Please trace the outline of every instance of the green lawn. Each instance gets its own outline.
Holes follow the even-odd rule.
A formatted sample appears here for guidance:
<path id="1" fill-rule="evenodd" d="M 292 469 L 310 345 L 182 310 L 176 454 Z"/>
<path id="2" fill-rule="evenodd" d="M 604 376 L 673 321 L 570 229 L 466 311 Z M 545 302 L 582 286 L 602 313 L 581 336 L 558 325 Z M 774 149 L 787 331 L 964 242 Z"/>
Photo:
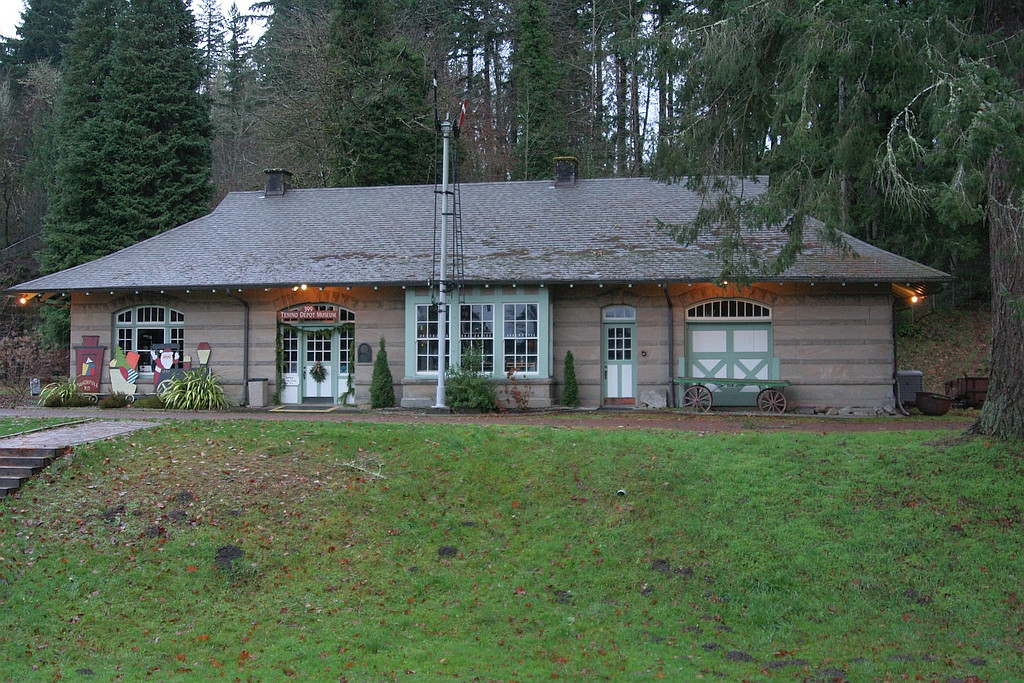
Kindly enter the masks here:
<path id="1" fill-rule="evenodd" d="M 37 429 L 45 427 L 78 421 L 74 419 L 62 418 L 0 418 L 0 436 L 7 436 Z"/>
<path id="2" fill-rule="evenodd" d="M 1023 469 L 1021 446 L 964 438 L 953 432 L 692 434 L 655 430 L 236 421 L 183 421 L 77 450 L 0 506 L 0 669 L 10 680 L 204 680 L 389 680 L 413 672 L 437 679 L 634 678 L 798 680 L 950 679 L 1017 680 L 1024 678 Z"/>

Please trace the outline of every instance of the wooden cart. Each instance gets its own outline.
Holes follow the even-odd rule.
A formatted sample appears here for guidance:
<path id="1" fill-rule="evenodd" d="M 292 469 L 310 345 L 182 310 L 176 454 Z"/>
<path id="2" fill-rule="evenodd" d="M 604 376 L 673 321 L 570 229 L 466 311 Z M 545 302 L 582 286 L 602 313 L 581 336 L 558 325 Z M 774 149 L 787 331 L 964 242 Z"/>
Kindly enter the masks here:
<path id="1" fill-rule="evenodd" d="M 766 413 L 784 413 L 788 403 L 782 390 L 790 383 L 784 380 L 738 379 L 706 377 L 677 377 L 674 381 L 683 388 L 681 407 L 691 412 L 707 412 L 712 408 L 714 401 L 712 387 L 740 387 L 755 386 L 759 388 L 756 403 L 759 410 Z"/>

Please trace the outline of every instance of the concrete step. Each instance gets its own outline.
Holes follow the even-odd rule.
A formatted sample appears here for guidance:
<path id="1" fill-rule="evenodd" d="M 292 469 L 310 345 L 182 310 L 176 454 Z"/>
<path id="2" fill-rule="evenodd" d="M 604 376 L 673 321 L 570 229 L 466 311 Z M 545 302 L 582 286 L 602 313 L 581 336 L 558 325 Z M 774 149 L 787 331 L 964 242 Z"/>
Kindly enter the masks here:
<path id="1" fill-rule="evenodd" d="M 23 483 L 52 463 L 58 457 L 68 450 L 63 448 L 5 447 L 0 449 L 0 498 L 10 495 L 19 489 Z"/>
<path id="2" fill-rule="evenodd" d="M 65 449 L 61 448 L 20 447 L 0 447 L 0 457 L 26 457 L 49 458 L 51 461 L 59 456 Z"/>
<path id="3" fill-rule="evenodd" d="M 7 478 L 28 478 L 40 472 L 43 468 L 39 467 L 8 465 L 0 465 L 0 479 Z"/>
<path id="4" fill-rule="evenodd" d="M 4 488 L 12 490 L 17 490 L 28 477 L 10 477 L 0 476 L 0 488 Z"/>
<path id="5" fill-rule="evenodd" d="M 0 467 L 5 466 L 26 467 L 37 468 L 36 471 L 40 469 L 44 468 L 53 462 L 52 458 L 45 457 L 13 456 L 6 456 L 0 455 Z"/>

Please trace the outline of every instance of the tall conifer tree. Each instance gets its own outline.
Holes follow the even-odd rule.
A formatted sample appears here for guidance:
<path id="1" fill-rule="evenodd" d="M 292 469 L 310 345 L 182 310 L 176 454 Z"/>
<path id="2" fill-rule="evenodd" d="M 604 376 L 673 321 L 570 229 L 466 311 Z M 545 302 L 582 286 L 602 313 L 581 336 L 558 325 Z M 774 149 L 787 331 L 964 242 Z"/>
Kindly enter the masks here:
<path id="1" fill-rule="evenodd" d="M 414 51 L 408 43 L 395 35 L 392 17 L 394 10 L 390 3 L 377 0 L 338 0 L 334 18 L 336 89 L 338 100 L 332 116 L 332 137 L 335 147 L 332 178 L 336 184 L 360 186 L 427 183 L 431 176 L 434 136 L 428 98 L 428 77 L 422 56 Z"/>
<path id="2" fill-rule="evenodd" d="M 518 40 L 513 57 L 512 77 L 517 100 L 515 129 L 516 163 L 516 177 L 520 179 L 548 178 L 553 173 L 553 158 L 568 152 L 565 148 L 567 132 L 564 108 L 559 94 L 560 70 L 555 54 L 548 18 L 548 9 L 543 0 L 520 0 L 517 8 Z"/>
<path id="3" fill-rule="evenodd" d="M 25 77 L 29 67 L 40 61 L 45 61 L 58 66 L 62 60 L 62 52 L 72 29 L 73 16 L 84 0 L 29 0 L 26 5 L 18 31 L 18 37 L 9 40 L 7 47 L 10 54 L 2 59 L 2 66 L 10 70 L 16 79 Z"/>
<path id="4" fill-rule="evenodd" d="M 192 15 L 180 0 L 85 0 L 77 17 L 67 64 L 68 69 L 60 110 L 60 152 L 55 191 L 45 231 L 44 268 L 52 272 L 104 255 L 197 217 L 209 209 L 210 139 L 209 113 L 205 98 L 198 92 L 203 73 Z"/>
<path id="5" fill-rule="evenodd" d="M 106 165 L 102 142 L 105 138 L 101 93 L 111 67 L 110 56 L 117 20 L 123 9 L 122 0 L 85 0 L 79 10 L 66 57 L 66 71 L 58 106 L 58 162 L 55 171 L 55 184 L 44 229 L 45 249 L 39 254 L 43 271 L 51 272 L 80 263 L 112 251 L 103 244 L 103 235 L 109 226 L 103 204 L 108 193 L 100 171 Z"/>
<path id="6" fill-rule="evenodd" d="M 688 78 L 676 94 L 676 121 L 661 150 L 662 172 L 669 176 L 699 176 L 695 184 L 705 190 L 721 189 L 723 177 L 771 173 L 769 192 L 753 202 L 729 198 L 704 212 L 690 226 L 677 226 L 675 234 L 686 241 L 714 223 L 728 280 L 747 279 L 760 270 L 786 267 L 803 247 L 805 230 L 838 242 L 841 229 L 952 271 L 990 240 L 994 305 L 992 380 L 977 432 L 1016 438 L 1024 437 L 1024 257 L 1020 238 L 1024 221 L 1024 183 L 1020 171 L 1024 143 L 1024 11 L 1012 0 L 886 2 L 826 3 L 809 0 L 768 0 L 758 3 L 704 3 L 707 11 L 687 15 L 694 26 L 677 54 Z M 791 233 L 790 245 L 779 258 L 767 262 L 746 246 L 738 228 L 744 223 L 779 226 Z M 821 230 L 808 216 L 824 221 Z"/>

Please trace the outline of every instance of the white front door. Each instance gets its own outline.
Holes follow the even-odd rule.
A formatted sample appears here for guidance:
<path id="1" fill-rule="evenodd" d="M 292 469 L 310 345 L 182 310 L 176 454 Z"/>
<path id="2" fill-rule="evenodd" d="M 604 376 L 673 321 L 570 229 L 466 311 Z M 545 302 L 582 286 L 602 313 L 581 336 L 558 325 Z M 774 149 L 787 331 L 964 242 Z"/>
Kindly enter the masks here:
<path id="1" fill-rule="evenodd" d="M 604 402 L 608 404 L 635 404 L 635 361 L 634 346 L 635 324 L 605 324 L 604 329 L 604 347 L 603 351 L 604 365 Z"/>
<path id="2" fill-rule="evenodd" d="M 335 395 L 333 388 L 333 384 L 336 380 L 333 364 L 333 348 L 331 331 L 306 331 L 305 336 L 304 382 L 303 395 L 305 399 L 333 399 Z"/>

